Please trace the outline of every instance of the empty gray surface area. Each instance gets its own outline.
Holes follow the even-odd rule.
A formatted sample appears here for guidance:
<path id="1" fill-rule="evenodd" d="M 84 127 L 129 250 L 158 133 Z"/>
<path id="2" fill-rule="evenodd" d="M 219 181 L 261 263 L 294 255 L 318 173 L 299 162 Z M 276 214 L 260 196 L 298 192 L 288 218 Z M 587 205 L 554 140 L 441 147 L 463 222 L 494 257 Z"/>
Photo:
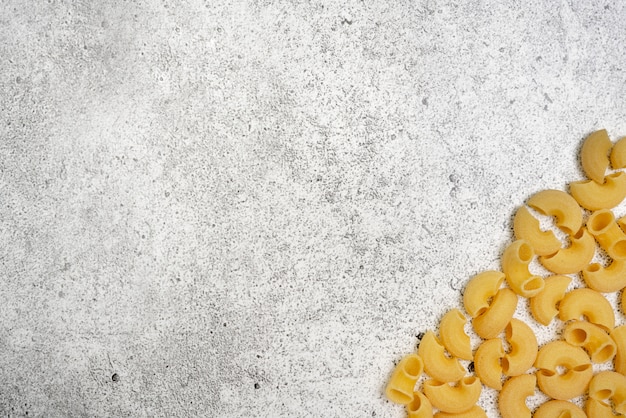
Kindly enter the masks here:
<path id="1" fill-rule="evenodd" d="M 583 179 L 578 156 L 583 139 L 594 130 L 606 127 L 613 141 L 626 134 L 626 3 L 585 1 L 472 1 L 467 3 L 423 1 L 124 1 L 0 0 L 0 301 L 0 415 L 17 417 L 112 416 L 143 417 L 404 417 L 404 409 L 384 399 L 384 388 L 398 359 L 415 350 L 419 333 L 435 328 L 446 310 L 461 306 L 461 292 L 468 279 L 482 270 L 499 269 L 501 252 L 512 240 L 512 214 L 531 194 L 544 189 L 566 190 L 569 182 Z M 493 392 L 486 391 L 480 403 L 492 418 L 497 416 Z"/>

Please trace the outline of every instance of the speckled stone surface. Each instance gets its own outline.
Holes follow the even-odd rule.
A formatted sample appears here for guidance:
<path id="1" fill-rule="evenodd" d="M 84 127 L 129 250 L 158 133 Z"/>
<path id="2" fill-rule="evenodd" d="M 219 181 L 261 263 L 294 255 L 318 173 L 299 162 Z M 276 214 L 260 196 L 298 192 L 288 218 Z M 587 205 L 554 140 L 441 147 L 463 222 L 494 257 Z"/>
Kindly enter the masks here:
<path id="1" fill-rule="evenodd" d="M 577 155 L 584 136 L 598 128 L 606 127 L 614 140 L 626 134 L 626 24 L 624 3 L 582 1 L 470 2 L 462 6 L 431 1 L 312 1 L 40 1 L 0 1 L 0 293 L 0 416 L 36 416 L 403 417 L 405 412 L 381 396 L 395 361 L 416 348 L 417 334 L 435 326 L 446 309 L 460 306 L 460 291 L 472 274 L 499 266 L 499 256 L 512 237 L 511 220 L 516 208 L 535 192 L 548 188 L 565 189 L 569 181 L 582 179 Z M 494 418 L 493 392 L 480 401 Z"/>

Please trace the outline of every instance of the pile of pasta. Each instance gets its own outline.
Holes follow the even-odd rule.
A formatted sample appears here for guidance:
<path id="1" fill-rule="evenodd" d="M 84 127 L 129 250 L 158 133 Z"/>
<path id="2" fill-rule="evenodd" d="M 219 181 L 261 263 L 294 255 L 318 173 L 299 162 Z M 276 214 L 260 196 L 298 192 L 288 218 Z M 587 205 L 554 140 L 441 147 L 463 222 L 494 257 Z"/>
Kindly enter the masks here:
<path id="1" fill-rule="evenodd" d="M 513 228 L 516 239 L 505 250 L 501 258 L 501 271 L 485 271 L 473 277 L 463 291 L 464 314 L 460 309 L 451 309 L 440 319 L 438 335 L 430 330 L 422 336 L 417 352 L 406 355 L 396 366 L 386 388 L 386 395 L 391 401 L 405 405 L 409 418 L 486 417 L 486 413 L 478 404 L 484 386 L 498 390 L 498 408 L 503 418 L 626 417 L 626 325 L 616 326 L 615 313 L 605 294 L 621 291 L 621 310 L 626 308 L 626 217 L 616 219 L 612 210 L 626 198 L 626 172 L 618 170 L 626 167 L 626 137 L 613 144 L 605 129 L 593 133 L 584 140 L 580 155 L 583 170 L 588 180 L 569 183 L 569 193 L 557 190 L 544 190 L 533 195 L 515 214 Z M 533 330 L 526 322 L 513 317 L 521 299 L 527 297 L 530 314 L 538 324 L 545 327 L 558 322 L 560 331 L 555 339 L 540 346 Z M 527 404 L 527 398 L 535 395 L 537 386 L 547 400 L 532 411 Z M 480 343 L 474 345 L 465 330 L 468 317 Z M 534 274 L 528 266 L 537 261 L 552 274 Z M 554 228 L 543 228 L 540 220 L 542 216 L 553 218 Z M 584 285 L 571 289 L 572 277 L 581 277 Z M 592 262 L 595 255 L 602 255 L 607 262 Z M 604 370 L 594 371 L 594 365 L 608 363 Z M 461 361 L 473 362 L 469 373 Z"/>

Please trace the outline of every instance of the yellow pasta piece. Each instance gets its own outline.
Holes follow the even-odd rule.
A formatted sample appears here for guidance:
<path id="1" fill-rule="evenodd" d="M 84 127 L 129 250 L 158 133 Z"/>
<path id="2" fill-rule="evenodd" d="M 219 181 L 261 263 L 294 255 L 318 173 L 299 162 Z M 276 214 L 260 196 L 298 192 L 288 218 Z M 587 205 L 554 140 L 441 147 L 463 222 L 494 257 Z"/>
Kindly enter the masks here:
<path id="1" fill-rule="evenodd" d="M 426 396 L 417 390 L 414 394 L 413 399 L 410 403 L 406 405 L 407 412 L 408 414 L 408 418 L 433 418 L 433 409 L 432 405 Z"/>
<path id="2" fill-rule="evenodd" d="M 499 394 L 498 401 L 498 405 L 502 418 L 531 418 L 531 412 L 525 403 L 527 397 L 534 395 L 535 391 L 536 379 L 534 375 L 525 374 L 509 378 L 504 384 Z"/>
<path id="3" fill-rule="evenodd" d="M 516 376 L 524 373 L 534 365 L 538 351 L 538 343 L 535 335 L 532 329 L 525 323 L 517 319 L 513 318 L 506 328 L 505 333 L 506 338 L 511 348 L 510 352 L 505 355 L 501 363 L 503 373 L 508 376 Z"/>
<path id="4" fill-rule="evenodd" d="M 595 212 L 590 216 L 587 222 L 587 229 L 595 238 L 602 248 L 606 251 L 608 255 L 614 259 L 626 259 L 626 235 L 620 228 L 615 220 L 613 213 L 609 210 L 603 209 Z"/>
<path id="5" fill-rule="evenodd" d="M 610 155 L 610 159 L 612 168 L 617 169 L 626 168 L 626 136 L 617 141 L 614 145 Z"/>
<path id="6" fill-rule="evenodd" d="M 574 321 L 567 325 L 563 333 L 564 340 L 572 345 L 584 348 L 590 356 L 593 363 L 603 363 L 607 361 L 612 360 L 616 353 L 617 348 L 613 340 L 606 331 L 598 326 L 586 321 Z"/>
<path id="7" fill-rule="evenodd" d="M 467 285 L 463 295 L 463 301 L 465 309 L 472 318 L 474 318 L 485 312 L 489 306 L 489 300 L 496 295 L 506 276 L 502 272 L 496 271 L 485 271 L 473 277 Z"/>
<path id="8" fill-rule="evenodd" d="M 537 255 L 548 255 L 553 254 L 561 248 L 561 242 L 557 238 L 552 231 L 545 231 L 541 230 L 539 220 L 536 219 L 524 205 L 518 209 L 514 218 L 514 229 L 515 237 L 519 240 L 525 240 L 532 248 Z"/>
<path id="9" fill-rule="evenodd" d="M 605 174 L 609 164 L 609 152 L 612 146 L 610 139 L 606 130 L 602 129 L 592 133 L 587 137 L 583 143 L 580 154 L 583 171 L 584 171 L 588 178 L 598 183 L 603 183 Z"/>
<path id="10" fill-rule="evenodd" d="M 385 391 L 387 398 L 393 402 L 400 404 L 409 404 L 413 399 L 413 394 L 415 385 L 419 377 L 423 373 L 424 365 L 422 360 L 416 353 L 411 353 L 403 358 L 397 365 L 392 374 Z"/>
<path id="11" fill-rule="evenodd" d="M 558 313 L 556 306 L 563 298 L 567 288 L 571 281 L 570 277 L 561 275 L 557 275 L 546 278 L 544 289 L 537 295 L 530 299 L 530 309 L 533 316 L 538 322 L 547 326 Z"/>
<path id="12" fill-rule="evenodd" d="M 516 308 L 518 299 L 516 294 L 511 290 L 507 288 L 501 288 L 496 294 L 488 310 L 472 320 L 472 324 L 475 331 L 481 338 L 486 339 L 495 338 L 501 332 L 502 332 L 511 319 Z"/>
<path id="13" fill-rule="evenodd" d="M 604 403 L 591 398 L 588 398 L 585 406 L 585 410 L 588 417 L 595 418 L 616 418 L 623 417 L 623 415 L 617 415 L 613 413 L 612 408 L 608 405 Z"/>
<path id="14" fill-rule="evenodd" d="M 422 358 L 424 365 L 424 371 L 433 378 L 441 382 L 452 382 L 457 381 L 465 375 L 465 370 L 457 358 L 446 356 L 444 347 L 440 342 L 432 331 L 428 331 L 421 340 L 419 345 L 418 354 Z"/>
<path id="15" fill-rule="evenodd" d="M 589 322 L 596 324 L 608 332 L 609 332 L 615 327 L 615 318 L 612 306 L 603 295 L 591 289 L 581 288 L 572 291 L 566 294 L 560 303 L 559 308 L 559 316 L 562 321 L 568 321 L 574 319 L 579 319 L 584 315 Z"/>
<path id="16" fill-rule="evenodd" d="M 472 353 L 470 339 L 464 330 L 464 326 L 467 321 L 464 315 L 457 309 L 452 309 L 445 314 L 440 322 L 439 332 L 441 341 L 450 354 L 459 358 L 466 360 L 472 360 Z"/>
<path id="17" fill-rule="evenodd" d="M 461 413 L 455 414 L 443 412 L 439 412 L 435 414 L 434 418 L 488 418 L 485 412 L 482 408 L 476 405 L 467 411 Z"/>
<path id="18" fill-rule="evenodd" d="M 582 207 L 594 211 L 602 209 L 610 209 L 620 204 L 626 196 L 626 173 L 622 172 L 618 172 L 607 175 L 603 184 L 600 184 L 592 180 L 581 181 L 570 183 L 569 187 L 571 194 Z"/>
<path id="19" fill-rule="evenodd" d="M 613 409 L 620 414 L 626 414 L 626 376 L 616 372 L 610 371 L 602 371 L 593 377 L 589 385 L 589 397 L 609 405 L 609 400 L 614 405 Z"/>
<path id="20" fill-rule="evenodd" d="M 503 389 L 501 381 L 502 373 L 501 360 L 505 354 L 501 340 L 497 338 L 493 338 L 485 341 L 480 345 L 476 351 L 474 358 L 474 366 L 476 374 L 484 385 L 499 390 Z"/>
<path id="21" fill-rule="evenodd" d="M 616 354 L 614 358 L 614 369 L 619 373 L 626 375 L 626 325 L 622 325 L 613 329 L 610 333 L 611 337 L 616 344 L 617 350 Z"/>
<path id="22" fill-rule="evenodd" d="M 429 380 L 423 383 L 423 388 L 424 392 L 434 407 L 444 412 L 451 413 L 461 413 L 469 410 L 475 405 L 479 398 L 482 388 L 481 382 L 477 377 L 471 376 L 465 376 L 453 386 L 447 383 L 440 382 L 436 380 Z"/>
<path id="23" fill-rule="evenodd" d="M 579 205 L 572 196 L 562 191 L 549 189 L 537 193 L 530 198 L 527 203 L 530 207 L 542 214 L 556 217 L 556 225 L 568 234 L 572 235 L 579 231 L 582 224 L 582 211 Z"/>
<path id="24" fill-rule="evenodd" d="M 605 268 L 600 263 L 593 263 L 584 268 L 582 272 L 583 277 L 588 287 L 599 292 L 606 293 L 614 292 L 626 287 L 626 260 L 613 260 L 609 266 Z"/>
<path id="25" fill-rule="evenodd" d="M 581 228 L 576 235 L 570 236 L 571 244 L 568 248 L 563 248 L 553 255 L 543 256 L 539 257 L 541 264 L 549 270 L 557 274 L 571 274 L 580 272 L 586 266 L 590 263 L 595 253 L 595 239 L 587 232 L 586 228 Z"/>
<path id="26" fill-rule="evenodd" d="M 536 295 L 543 289 L 544 285 L 543 278 L 531 274 L 528 268 L 529 263 L 533 260 L 534 254 L 532 247 L 525 240 L 516 240 L 506 248 L 502 257 L 502 268 L 509 285 L 514 292 L 524 297 L 531 297 Z"/>
<path id="27" fill-rule="evenodd" d="M 581 395 L 586 389 L 592 377 L 593 373 L 591 362 L 589 358 L 583 349 L 571 345 L 564 341 L 552 341 L 544 346 L 540 349 L 534 366 L 539 369 L 536 373 L 538 386 L 543 392 L 554 399 L 565 400 Z M 566 372 L 560 375 L 558 370 L 561 367 L 565 368 Z"/>
<path id="28" fill-rule="evenodd" d="M 587 418 L 587 416 L 582 409 L 573 403 L 562 400 L 551 400 L 541 405 L 534 413 L 533 418 Z"/>

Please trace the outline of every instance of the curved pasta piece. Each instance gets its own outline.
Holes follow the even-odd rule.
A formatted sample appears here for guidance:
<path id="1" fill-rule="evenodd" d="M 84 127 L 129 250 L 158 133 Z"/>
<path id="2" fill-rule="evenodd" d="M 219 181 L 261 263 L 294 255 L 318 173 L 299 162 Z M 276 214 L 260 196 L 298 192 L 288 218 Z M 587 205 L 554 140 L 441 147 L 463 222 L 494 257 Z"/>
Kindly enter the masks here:
<path id="1" fill-rule="evenodd" d="M 473 407 L 479 399 L 482 388 L 480 380 L 473 376 L 465 376 L 454 386 L 434 380 L 429 380 L 423 383 L 423 388 L 424 392 L 434 407 L 444 412 L 451 413 L 461 413 L 467 411 Z"/>
<path id="2" fill-rule="evenodd" d="M 533 418 L 587 418 L 587 416 L 582 409 L 573 403 L 562 400 L 551 400 L 541 405 L 534 413 Z"/>
<path id="3" fill-rule="evenodd" d="M 615 415 L 612 410 L 612 408 L 604 403 L 591 398 L 588 398 L 585 406 L 585 410 L 588 417 L 599 418 L 618 418 L 623 415 Z"/>
<path id="4" fill-rule="evenodd" d="M 426 396 L 417 390 L 414 394 L 413 399 L 410 403 L 406 405 L 407 412 L 409 418 L 433 418 L 433 409 L 432 405 Z"/>
<path id="5" fill-rule="evenodd" d="M 561 275 L 557 275 L 546 278 L 544 289 L 534 297 L 530 299 L 530 310 L 534 318 L 540 323 L 547 326 L 557 314 L 558 312 L 556 305 L 562 300 L 571 281 L 570 277 Z"/>
<path id="6" fill-rule="evenodd" d="M 617 141 L 614 145 L 610 155 L 611 166 L 615 169 L 626 168 L 626 136 Z"/>
<path id="7" fill-rule="evenodd" d="M 527 324 L 517 319 L 513 318 L 506 328 L 505 331 L 506 340 L 508 341 L 511 348 L 510 352 L 505 355 L 501 363 L 503 373 L 508 376 L 516 376 L 524 373 L 533 366 L 537 356 L 538 350 L 538 343 L 534 332 Z"/>
<path id="8" fill-rule="evenodd" d="M 616 372 L 610 371 L 602 371 L 593 377 L 589 385 L 589 397 L 596 400 L 608 404 L 610 400 L 615 408 L 612 409 L 621 414 L 626 414 L 626 376 Z"/>
<path id="9" fill-rule="evenodd" d="M 582 272 L 583 277 L 588 287 L 599 292 L 606 293 L 612 293 L 626 287 L 626 260 L 613 260 L 611 264 L 606 268 L 598 263 L 593 263 L 584 268 Z"/>
<path id="10" fill-rule="evenodd" d="M 536 382 L 536 377 L 533 375 L 525 374 L 510 378 L 504 383 L 503 388 L 499 394 L 498 401 L 498 405 L 502 418 L 531 418 L 531 412 L 525 402 L 527 397 L 534 395 Z"/>
<path id="11" fill-rule="evenodd" d="M 387 398 L 391 401 L 400 404 L 409 404 L 413 399 L 414 388 L 419 376 L 423 373 L 424 365 L 422 360 L 416 353 L 411 353 L 403 358 L 397 365 L 392 374 L 385 391 Z"/>
<path id="12" fill-rule="evenodd" d="M 620 204 L 626 195 L 626 173 L 622 172 L 618 172 L 607 175 L 603 184 L 600 184 L 592 180 L 572 182 L 569 186 L 571 194 L 582 207 L 593 211 L 603 209 L 610 209 Z"/>
<path id="13" fill-rule="evenodd" d="M 586 321 L 574 321 L 567 325 L 563 333 L 564 340 L 570 344 L 575 346 L 584 348 L 590 356 L 593 363 L 603 363 L 607 361 L 612 360 L 616 353 L 617 348 L 613 340 L 606 331 L 598 326 Z"/>
<path id="14" fill-rule="evenodd" d="M 534 254 L 532 247 L 525 240 L 516 240 L 506 248 L 502 256 L 502 268 L 508 284 L 515 293 L 524 297 L 531 297 L 536 295 L 543 289 L 544 285 L 543 278 L 531 274 L 528 268 L 529 263 L 533 260 Z"/>
<path id="15" fill-rule="evenodd" d="M 580 288 L 567 293 L 561 301 L 559 307 L 559 316 L 562 321 L 568 321 L 574 319 L 579 319 L 584 315 L 589 322 L 596 324 L 609 333 L 615 326 L 615 318 L 612 306 L 602 294 L 591 289 L 584 288 Z"/>
<path id="16" fill-rule="evenodd" d="M 583 349 L 571 345 L 564 341 L 552 341 L 540 349 L 534 366 L 539 369 L 536 373 L 538 386 L 543 392 L 554 399 L 565 400 L 581 395 L 587 387 L 592 377 L 593 373 L 591 362 L 589 358 Z M 559 374 L 558 369 L 560 366 L 567 370 L 564 374 Z"/>
<path id="17" fill-rule="evenodd" d="M 474 405 L 471 409 L 462 413 L 455 414 L 443 412 L 439 412 L 434 415 L 434 418 L 487 418 L 485 411 L 480 407 L 478 405 Z"/>
<path id="18" fill-rule="evenodd" d="M 503 288 L 496 293 L 488 310 L 472 320 L 472 324 L 475 331 L 481 338 L 486 339 L 494 338 L 504 329 L 511 319 L 517 306 L 518 299 L 516 294 L 511 289 Z"/>
<path id="19" fill-rule="evenodd" d="M 586 228 L 581 228 L 576 235 L 570 236 L 571 244 L 569 247 L 560 249 L 558 252 L 552 255 L 539 257 L 541 264 L 549 270 L 557 274 L 571 274 L 580 272 L 586 266 L 590 263 L 595 253 L 595 239 L 587 232 Z"/>
<path id="20" fill-rule="evenodd" d="M 622 325 L 615 328 L 610 332 L 610 336 L 616 344 L 617 350 L 616 354 L 614 358 L 614 368 L 617 372 L 622 374 L 626 374 L 626 325 Z"/>
<path id="21" fill-rule="evenodd" d="M 451 358 L 446 356 L 444 347 L 440 342 L 432 331 L 428 331 L 424 336 L 419 344 L 418 353 L 423 360 L 424 370 L 428 375 L 441 382 L 452 382 L 457 381 L 465 375 L 465 370 L 457 358 Z"/>
<path id="22" fill-rule="evenodd" d="M 606 130 L 602 129 L 592 133 L 587 137 L 583 143 L 580 154 L 583 171 L 584 171 L 588 178 L 598 183 L 603 183 L 605 174 L 609 164 L 609 152 L 613 146 Z"/>
<path id="23" fill-rule="evenodd" d="M 473 277 L 466 286 L 463 296 L 463 301 L 465 309 L 472 318 L 474 318 L 485 312 L 489 307 L 489 300 L 496 295 L 506 276 L 502 272 L 496 271 L 485 271 Z"/>
<path id="24" fill-rule="evenodd" d="M 527 203 L 530 207 L 542 214 L 556 217 L 556 225 L 567 233 L 571 235 L 575 234 L 582 227 L 582 211 L 579 205 L 573 197 L 567 193 L 559 190 L 549 189 L 538 192 L 529 199 Z"/>
<path id="25" fill-rule="evenodd" d="M 606 209 L 602 209 L 593 213 L 589 218 L 587 222 L 587 230 L 594 236 L 596 240 L 612 259 L 626 259 L 626 235 L 618 225 L 612 212 Z"/>
<path id="26" fill-rule="evenodd" d="M 474 358 L 474 366 L 476 375 L 478 376 L 483 384 L 494 389 L 499 390 L 503 389 L 501 380 L 502 374 L 501 360 L 505 354 L 501 340 L 497 338 L 493 338 L 485 341 L 480 345 L 476 351 Z"/>
<path id="27" fill-rule="evenodd" d="M 464 326 L 467 321 L 464 315 L 457 309 L 452 309 L 443 316 L 440 322 L 439 332 L 441 341 L 450 354 L 459 358 L 466 360 L 472 360 L 472 354 L 470 338 L 464 331 Z"/>
<path id="28" fill-rule="evenodd" d="M 561 242 L 557 238 L 552 231 L 545 231 L 541 230 L 539 220 L 536 219 L 524 205 L 517 210 L 513 224 L 515 236 L 518 239 L 525 240 L 532 248 L 537 255 L 549 255 L 558 251 L 561 247 Z"/>

